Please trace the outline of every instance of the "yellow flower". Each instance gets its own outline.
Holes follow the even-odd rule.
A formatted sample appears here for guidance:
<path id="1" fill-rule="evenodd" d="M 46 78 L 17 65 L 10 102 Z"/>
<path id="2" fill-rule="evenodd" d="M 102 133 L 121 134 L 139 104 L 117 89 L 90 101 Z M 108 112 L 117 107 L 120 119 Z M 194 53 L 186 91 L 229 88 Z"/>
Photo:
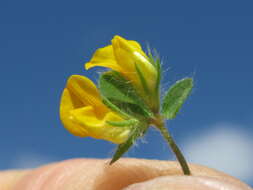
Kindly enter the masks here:
<path id="1" fill-rule="evenodd" d="M 67 130 L 74 135 L 78 136 L 83 137 L 89 136 L 94 138 L 107 140 L 118 144 L 124 142 L 128 137 L 130 131 L 129 127 L 125 127 L 115 126 L 109 125 L 107 121 L 123 121 L 124 119 L 120 116 L 110 110 L 102 103 L 101 98 L 97 89 L 93 82 L 87 78 L 83 76 L 77 75 L 72 75 L 68 80 L 65 88 L 62 94 L 60 106 L 60 117 L 62 122 Z"/>
<path id="2" fill-rule="evenodd" d="M 92 58 L 89 62 L 85 64 L 85 68 L 88 69 L 97 66 L 107 67 L 119 72 L 129 80 L 130 80 L 139 92 L 145 98 L 150 93 L 152 94 L 155 90 L 157 79 L 157 71 L 154 65 L 150 63 L 149 59 L 145 53 L 143 52 L 141 47 L 139 43 L 135 41 L 127 40 L 119 36 L 115 36 L 112 40 L 112 45 L 109 45 L 103 48 L 98 49 L 94 54 Z"/>

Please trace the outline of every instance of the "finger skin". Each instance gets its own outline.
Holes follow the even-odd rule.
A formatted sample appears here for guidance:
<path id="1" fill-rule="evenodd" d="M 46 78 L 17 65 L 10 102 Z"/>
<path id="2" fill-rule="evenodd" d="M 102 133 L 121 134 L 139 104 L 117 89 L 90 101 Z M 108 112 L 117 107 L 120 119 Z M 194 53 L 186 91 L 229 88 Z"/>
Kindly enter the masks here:
<path id="1" fill-rule="evenodd" d="M 222 180 L 214 177 L 192 176 L 174 176 L 166 177 L 168 176 L 164 176 L 162 177 L 154 178 L 154 179 L 139 183 L 135 184 L 133 184 L 123 189 L 126 190 L 159 190 L 187 190 L 191 189 L 198 190 L 238 190 L 247 189 L 247 187 L 243 187 L 242 185 L 235 183 Z"/>
<path id="2" fill-rule="evenodd" d="M 8 190 L 13 188 L 13 187 L 17 182 L 18 181 L 30 171 L 28 170 L 11 170 L 9 171 L 4 171 L 0 172 L 0 190 Z"/>
<path id="3" fill-rule="evenodd" d="M 7 189 L 6 190 L 53 190 L 77 190 L 81 189 L 90 190 L 119 190 L 125 188 L 130 188 L 144 187 L 148 185 L 148 187 L 153 184 L 152 188 L 156 188 L 154 184 L 158 185 L 163 184 L 167 189 L 168 183 L 173 186 L 174 184 L 183 185 L 186 183 L 188 190 L 193 189 L 194 185 L 189 187 L 190 182 L 197 185 L 205 187 L 207 183 L 213 184 L 218 183 L 220 186 L 225 185 L 243 190 L 252 189 L 237 179 L 236 179 L 221 172 L 202 166 L 191 164 L 190 166 L 192 173 L 191 177 L 182 175 L 181 169 L 177 162 L 152 160 L 136 159 L 131 159 L 121 159 L 112 165 L 109 165 L 109 160 L 89 159 L 74 159 L 48 165 L 29 171 L 21 177 L 13 181 L 14 185 Z M 216 187 L 209 187 L 215 190 Z M 179 190 L 182 187 L 175 187 Z"/>

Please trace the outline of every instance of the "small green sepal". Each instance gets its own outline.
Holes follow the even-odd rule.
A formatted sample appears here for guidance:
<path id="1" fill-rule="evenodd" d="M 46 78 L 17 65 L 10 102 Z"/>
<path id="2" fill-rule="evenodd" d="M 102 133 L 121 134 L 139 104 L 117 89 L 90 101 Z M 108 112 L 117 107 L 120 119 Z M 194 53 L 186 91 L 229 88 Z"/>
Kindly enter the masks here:
<path id="1" fill-rule="evenodd" d="M 161 62 L 160 58 L 156 50 L 151 50 L 150 46 L 149 48 L 148 46 L 148 56 L 149 60 L 151 63 L 155 68 L 157 72 L 156 84 L 155 88 L 155 92 L 154 97 L 156 101 L 156 103 L 153 111 L 157 113 L 158 111 L 159 113 L 160 105 L 160 84 L 162 75 Z"/>
<path id="2" fill-rule="evenodd" d="M 146 123 L 140 123 L 140 124 L 133 127 L 130 135 L 126 142 L 122 143 L 123 144 L 118 145 L 117 149 L 114 154 L 112 160 L 110 161 L 110 165 L 112 164 L 122 157 L 124 153 L 126 153 L 128 151 L 138 138 L 143 136 L 147 130 L 148 126 Z"/>
<path id="3" fill-rule="evenodd" d="M 130 120 L 116 121 L 106 121 L 109 125 L 121 127 L 128 126 L 134 126 L 138 125 L 139 121 L 135 119 L 128 119 Z"/>

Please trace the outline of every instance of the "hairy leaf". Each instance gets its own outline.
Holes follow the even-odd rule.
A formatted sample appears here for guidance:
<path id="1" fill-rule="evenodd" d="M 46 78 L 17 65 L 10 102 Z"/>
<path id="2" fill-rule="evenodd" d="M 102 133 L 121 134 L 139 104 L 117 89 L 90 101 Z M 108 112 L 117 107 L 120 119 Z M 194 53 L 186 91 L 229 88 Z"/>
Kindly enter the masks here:
<path id="1" fill-rule="evenodd" d="M 146 117 L 151 117 L 152 113 L 137 93 L 136 91 L 130 82 L 123 77 L 117 72 L 113 71 L 109 71 L 101 75 L 99 83 L 100 91 L 102 95 L 102 97 L 106 98 L 107 103 L 114 105 L 121 111 L 133 116 L 136 116 L 136 114 Z"/>
<path id="2" fill-rule="evenodd" d="M 124 153 L 126 153 L 131 147 L 139 137 L 143 136 L 145 132 L 147 129 L 148 125 L 144 123 L 140 123 L 140 124 L 134 127 L 133 126 L 132 132 L 126 142 L 122 143 L 123 144 L 118 145 L 117 149 L 113 156 L 112 161 L 111 159 L 110 164 L 112 164 L 122 157 Z"/>
<path id="3" fill-rule="evenodd" d="M 182 106 L 186 99 L 189 95 L 193 87 L 193 79 L 191 78 L 186 78 L 176 82 L 168 91 L 163 101 L 162 109 L 162 113 L 167 119 L 171 119 L 175 118 L 178 112 Z"/>

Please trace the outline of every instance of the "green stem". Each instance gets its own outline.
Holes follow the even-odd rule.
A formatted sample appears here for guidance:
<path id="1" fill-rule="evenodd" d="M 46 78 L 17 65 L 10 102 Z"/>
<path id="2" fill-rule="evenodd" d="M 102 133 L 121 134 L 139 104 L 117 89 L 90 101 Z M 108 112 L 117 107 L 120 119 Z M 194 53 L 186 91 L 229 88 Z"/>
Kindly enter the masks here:
<path id="1" fill-rule="evenodd" d="M 159 128 L 162 135 L 166 140 L 169 145 L 176 156 L 177 159 L 180 164 L 183 171 L 184 175 L 191 175 L 190 170 L 185 158 L 184 157 L 178 146 L 176 144 L 172 137 L 171 137 L 169 132 L 165 126 L 164 123 L 162 123 L 157 127 Z"/>

